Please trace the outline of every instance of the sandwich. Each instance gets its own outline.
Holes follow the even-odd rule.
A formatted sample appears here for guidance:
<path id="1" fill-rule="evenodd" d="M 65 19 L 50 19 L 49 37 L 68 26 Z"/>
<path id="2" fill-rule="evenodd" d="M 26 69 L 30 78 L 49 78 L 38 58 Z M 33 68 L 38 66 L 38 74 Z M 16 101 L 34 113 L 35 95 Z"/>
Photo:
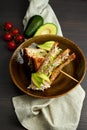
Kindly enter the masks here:
<path id="1" fill-rule="evenodd" d="M 35 47 L 26 47 L 28 48 L 24 48 L 23 51 L 24 54 L 23 55 L 24 65 L 25 63 L 26 67 L 27 65 L 30 71 L 30 72 L 34 72 L 37 71 L 44 60 L 47 53 L 46 50 L 38 48 L 38 49 Z"/>
<path id="2" fill-rule="evenodd" d="M 27 65 L 31 68 L 31 84 L 26 88 L 34 90 L 39 90 L 44 91 L 46 89 L 50 88 L 52 84 L 58 76 L 60 74 L 60 70 L 61 70 L 66 66 L 72 61 L 76 58 L 76 57 L 75 53 L 69 53 L 71 52 L 69 48 L 68 48 L 64 50 L 63 50 L 58 46 L 59 44 L 58 42 L 54 42 L 54 43 L 51 49 L 49 50 L 51 51 L 47 51 L 43 49 L 37 47 L 35 48 L 24 48 L 24 57 L 27 57 L 23 59 L 25 60 L 23 61 L 27 61 Z"/>

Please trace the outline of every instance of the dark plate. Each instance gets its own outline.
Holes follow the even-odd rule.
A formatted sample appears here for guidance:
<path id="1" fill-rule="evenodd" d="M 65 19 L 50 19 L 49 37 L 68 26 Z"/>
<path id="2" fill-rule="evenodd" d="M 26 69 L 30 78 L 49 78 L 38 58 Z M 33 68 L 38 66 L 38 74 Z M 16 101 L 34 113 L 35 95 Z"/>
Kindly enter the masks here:
<path id="1" fill-rule="evenodd" d="M 57 97 L 61 95 L 65 94 L 77 86 L 81 83 L 84 77 L 86 70 L 86 61 L 83 53 L 81 49 L 72 41 L 64 37 L 52 35 L 42 35 L 44 36 L 39 36 L 29 39 L 23 43 L 16 49 L 11 58 L 9 66 L 10 72 L 11 77 L 16 86 L 22 91 L 26 94 L 36 97 L 41 98 L 52 98 Z M 60 74 L 56 79 L 52 85 L 51 88 L 48 89 L 43 92 L 42 91 L 28 90 L 27 87 L 29 85 L 30 81 L 31 80 L 27 77 L 24 66 L 17 63 L 16 58 L 17 52 L 22 48 L 28 47 L 28 46 L 34 42 L 38 43 L 36 44 L 42 43 L 48 41 L 52 41 L 50 40 L 58 41 L 59 43 L 59 47 L 61 47 L 64 51 L 64 49 L 69 48 L 71 49 L 71 52 L 75 52 L 76 56 L 76 59 L 73 61 L 62 70 L 72 76 L 79 81 L 78 83 L 70 78 L 61 73 Z"/>

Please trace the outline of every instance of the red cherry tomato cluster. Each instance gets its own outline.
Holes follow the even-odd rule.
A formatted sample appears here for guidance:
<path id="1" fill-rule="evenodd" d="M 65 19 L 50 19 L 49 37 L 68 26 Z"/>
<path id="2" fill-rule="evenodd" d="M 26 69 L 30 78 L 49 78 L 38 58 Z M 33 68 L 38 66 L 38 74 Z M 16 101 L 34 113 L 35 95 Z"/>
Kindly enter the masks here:
<path id="1" fill-rule="evenodd" d="M 5 31 L 4 36 L 4 40 L 7 41 L 7 46 L 9 50 L 15 50 L 19 44 L 21 44 L 24 40 L 24 36 L 21 34 L 19 29 L 18 28 L 14 28 L 12 23 L 10 22 L 6 22 L 4 25 L 4 29 Z"/>

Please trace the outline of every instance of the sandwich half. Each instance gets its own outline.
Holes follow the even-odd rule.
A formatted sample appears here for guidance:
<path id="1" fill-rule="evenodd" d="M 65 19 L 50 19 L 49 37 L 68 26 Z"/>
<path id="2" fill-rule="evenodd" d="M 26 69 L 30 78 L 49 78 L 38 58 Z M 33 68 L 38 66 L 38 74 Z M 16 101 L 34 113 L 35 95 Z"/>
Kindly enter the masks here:
<path id="1" fill-rule="evenodd" d="M 77 57 L 76 56 L 75 53 L 71 54 L 70 53 L 70 49 L 63 50 L 60 48 L 59 48 L 58 44 L 60 43 L 56 42 L 55 42 L 52 47 L 50 51 L 47 53 L 48 52 L 44 52 L 42 56 L 40 53 L 40 52 L 37 54 L 34 49 L 34 54 L 32 53 L 31 55 L 31 53 L 33 50 L 29 50 L 28 48 L 24 48 L 26 49 L 24 50 L 26 55 L 27 55 L 28 61 L 32 59 L 34 68 L 35 68 L 35 71 L 31 73 L 31 84 L 27 87 L 28 89 L 39 90 L 43 91 L 48 88 L 50 88 L 52 84 L 56 78 L 59 74 L 61 69 L 62 69 L 67 65 L 73 60 Z M 36 50 L 39 51 L 39 49 Z M 31 65 L 29 64 L 28 64 L 29 66 Z"/>

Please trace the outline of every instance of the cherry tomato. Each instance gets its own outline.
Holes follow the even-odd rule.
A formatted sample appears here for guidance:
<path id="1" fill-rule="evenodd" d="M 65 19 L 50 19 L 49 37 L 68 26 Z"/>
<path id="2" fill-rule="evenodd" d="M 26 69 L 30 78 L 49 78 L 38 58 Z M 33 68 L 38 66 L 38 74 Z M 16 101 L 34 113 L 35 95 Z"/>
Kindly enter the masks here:
<path id="1" fill-rule="evenodd" d="M 15 42 L 13 41 L 11 41 L 7 43 L 7 46 L 9 50 L 15 50 L 17 46 Z"/>
<path id="2" fill-rule="evenodd" d="M 8 41 L 12 40 L 12 34 L 10 33 L 5 33 L 4 36 L 4 40 Z"/>
<path id="3" fill-rule="evenodd" d="M 16 43 L 22 43 L 24 40 L 24 36 L 20 34 L 16 36 L 15 39 Z"/>
<path id="4" fill-rule="evenodd" d="M 20 32 L 18 28 L 16 28 L 12 30 L 13 37 L 14 36 L 15 36 L 19 34 Z"/>
<path id="5" fill-rule="evenodd" d="M 4 29 L 8 31 L 12 30 L 13 26 L 14 25 L 10 22 L 6 22 L 4 25 Z"/>

